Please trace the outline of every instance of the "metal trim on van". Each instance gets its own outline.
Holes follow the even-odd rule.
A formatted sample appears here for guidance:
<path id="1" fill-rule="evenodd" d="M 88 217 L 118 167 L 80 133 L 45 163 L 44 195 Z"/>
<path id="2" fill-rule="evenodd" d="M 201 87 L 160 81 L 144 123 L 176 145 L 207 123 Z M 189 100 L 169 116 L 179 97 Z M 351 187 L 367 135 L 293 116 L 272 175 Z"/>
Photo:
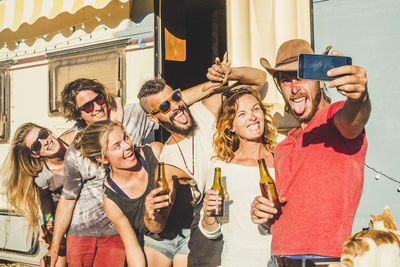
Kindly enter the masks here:
<path id="1" fill-rule="evenodd" d="M 49 59 L 53 59 L 62 58 L 80 55 L 93 53 L 105 50 L 113 49 L 117 48 L 126 47 L 133 40 L 130 38 L 123 38 L 125 39 L 121 39 L 114 41 L 85 46 L 77 48 L 69 49 L 46 53 L 46 57 Z"/>

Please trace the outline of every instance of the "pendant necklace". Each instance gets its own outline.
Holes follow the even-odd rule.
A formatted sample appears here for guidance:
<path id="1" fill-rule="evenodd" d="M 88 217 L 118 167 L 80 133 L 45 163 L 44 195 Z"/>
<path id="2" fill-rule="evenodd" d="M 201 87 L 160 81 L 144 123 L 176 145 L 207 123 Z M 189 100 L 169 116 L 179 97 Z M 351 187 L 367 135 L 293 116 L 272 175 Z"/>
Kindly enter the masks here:
<path id="1" fill-rule="evenodd" d="M 190 175 L 194 176 L 194 160 L 195 162 L 194 155 L 194 136 L 192 136 L 192 171 L 190 171 L 188 167 L 184 156 L 180 147 L 178 143 L 173 135 L 171 135 L 175 142 L 178 147 L 179 150 L 183 160 L 185 166 Z"/>

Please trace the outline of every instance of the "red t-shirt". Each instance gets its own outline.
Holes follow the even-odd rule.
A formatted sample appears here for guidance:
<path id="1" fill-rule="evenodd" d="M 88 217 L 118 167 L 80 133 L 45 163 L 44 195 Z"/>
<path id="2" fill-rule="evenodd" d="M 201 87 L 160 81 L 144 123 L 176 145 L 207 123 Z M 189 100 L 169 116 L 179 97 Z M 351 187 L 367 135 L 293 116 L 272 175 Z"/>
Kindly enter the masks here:
<path id="1" fill-rule="evenodd" d="M 361 197 L 364 173 L 364 166 L 367 144 L 365 132 L 356 138 L 351 140 L 343 137 L 334 125 L 333 116 L 345 103 L 341 101 L 330 105 L 317 112 L 302 133 L 296 138 L 291 136 L 296 129 L 291 130 L 288 137 L 278 144 L 275 154 L 276 185 L 279 196 L 286 197 L 288 202 L 282 208 L 282 214 L 272 227 L 272 255 L 284 255 L 311 254 L 340 257 L 343 242 L 351 233 L 353 220 Z"/>

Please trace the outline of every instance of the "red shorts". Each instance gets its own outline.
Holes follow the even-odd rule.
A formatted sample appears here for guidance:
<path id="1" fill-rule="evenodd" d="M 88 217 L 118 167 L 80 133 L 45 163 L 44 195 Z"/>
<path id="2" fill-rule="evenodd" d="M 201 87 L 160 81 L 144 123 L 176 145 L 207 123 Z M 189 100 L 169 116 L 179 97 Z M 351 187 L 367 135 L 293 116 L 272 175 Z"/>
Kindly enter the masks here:
<path id="1" fill-rule="evenodd" d="M 114 267 L 124 266 L 125 260 L 125 248 L 119 235 L 100 237 L 88 237 L 67 235 L 67 262 L 69 267 L 84 267 L 88 266 L 99 267 L 105 267 L 110 266 Z"/>

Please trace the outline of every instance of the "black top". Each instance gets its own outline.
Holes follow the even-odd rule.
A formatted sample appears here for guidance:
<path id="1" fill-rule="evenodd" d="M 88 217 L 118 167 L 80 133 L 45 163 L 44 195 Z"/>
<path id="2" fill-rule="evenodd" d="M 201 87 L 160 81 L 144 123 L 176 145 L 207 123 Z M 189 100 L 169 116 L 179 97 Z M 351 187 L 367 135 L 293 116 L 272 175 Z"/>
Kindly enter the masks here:
<path id="1" fill-rule="evenodd" d="M 144 221 L 145 205 L 145 199 L 148 193 L 155 188 L 155 183 L 154 178 L 156 169 L 158 165 L 158 161 L 155 156 L 150 146 L 147 145 L 142 147 L 148 170 L 148 183 L 145 192 L 140 197 L 133 199 L 126 198 L 115 192 L 111 189 L 104 185 L 103 192 L 105 196 L 115 202 L 115 203 L 127 218 L 131 224 L 136 234 L 137 235 L 144 234 L 158 240 L 167 239 L 173 239 L 176 235 L 180 233 L 182 228 L 190 228 L 190 224 L 193 216 L 193 209 L 190 203 L 191 199 L 191 195 L 189 186 L 178 186 L 176 196 L 175 203 L 171 211 L 165 228 L 163 232 L 159 234 L 155 234 L 150 232 L 145 225 Z"/>

